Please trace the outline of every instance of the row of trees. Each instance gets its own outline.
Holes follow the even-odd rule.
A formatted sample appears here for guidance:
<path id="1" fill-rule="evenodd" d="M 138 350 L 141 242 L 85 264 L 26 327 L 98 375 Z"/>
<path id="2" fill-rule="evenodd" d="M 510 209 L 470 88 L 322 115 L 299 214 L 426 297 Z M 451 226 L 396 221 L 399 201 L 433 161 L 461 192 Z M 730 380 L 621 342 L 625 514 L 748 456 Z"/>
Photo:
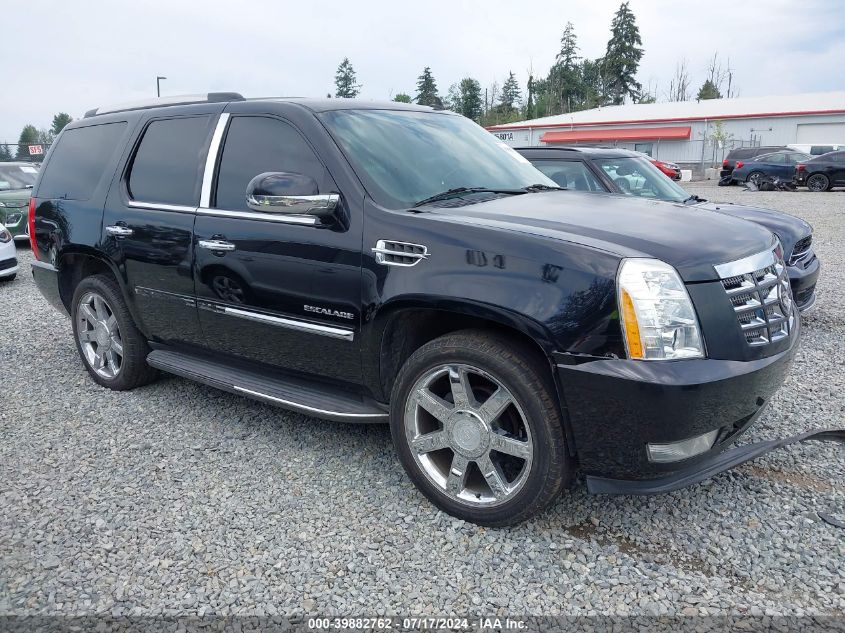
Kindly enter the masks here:
<path id="1" fill-rule="evenodd" d="M 30 124 L 24 126 L 18 139 L 17 150 L 13 153 L 8 144 L 0 144 L 0 161 L 25 160 L 30 159 L 29 146 L 36 145 L 49 146 L 66 125 L 74 120 L 69 114 L 62 112 L 54 116 L 50 127 L 39 129 Z"/>
<path id="2" fill-rule="evenodd" d="M 561 38 L 561 48 L 546 76 L 535 77 L 531 70 L 524 94 L 512 70 L 500 85 L 496 82 L 484 90 L 477 79 L 468 76 L 450 86 L 445 96 L 440 95 L 430 67 L 426 67 L 418 78 L 415 96 L 400 92 L 392 98 L 396 101 L 443 107 L 456 111 L 484 125 L 488 125 L 546 116 L 629 102 L 650 103 L 659 100 L 657 87 L 644 89 L 636 77 L 644 51 L 635 16 L 626 0 L 620 5 L 611 22 L 611 33 L 603 56 L 593 59 L 581 57 L 574 25 L 568 22 Z M 706 99 L 737 96 L 730 65 L 723 67 L 715 53 L 704 83 L 695 98 Z M 361 91 L 352 63 L 346 57 L 338 68 L 335 78 L 335 98 L 355 98 Z M 685 60 L 679 64 L 666 92 L 661 96 L 670 102 L 691 99 L 691 81 Z"/>

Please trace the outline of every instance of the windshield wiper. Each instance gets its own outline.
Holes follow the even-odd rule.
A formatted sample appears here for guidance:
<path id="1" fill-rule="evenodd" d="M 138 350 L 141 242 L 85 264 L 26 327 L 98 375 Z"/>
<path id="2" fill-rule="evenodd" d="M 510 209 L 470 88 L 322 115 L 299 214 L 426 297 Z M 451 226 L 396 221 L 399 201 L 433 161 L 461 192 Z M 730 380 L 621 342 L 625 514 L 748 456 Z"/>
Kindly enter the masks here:
<path id="1" fill-rule="evenodd" d="M 482 187 L 457 187 L 439 193 L 414 203 L 413 208 L 440 201 L 446 200 L 454 197 L 458 197 L 463 194 L 472 193 L 490 193 L 515 195 L 527 193 L 529 189 L 497 189 Z"/>
<path id="2" fill-rule="evenodd" d="M 535 184 L 524 187 L 523 189 L 528 192 L 552 191 L 561 190 L 565 190 L 568 188 L 557 186 L 551 186 L 543 184 Z"/>
<path id="3" fill-rule="evenodd" d="M 700 197 L 694 194 L 686 198 L 683 202 L 684 204 L 693 203 L 706 202 L 707 200 Z"/>

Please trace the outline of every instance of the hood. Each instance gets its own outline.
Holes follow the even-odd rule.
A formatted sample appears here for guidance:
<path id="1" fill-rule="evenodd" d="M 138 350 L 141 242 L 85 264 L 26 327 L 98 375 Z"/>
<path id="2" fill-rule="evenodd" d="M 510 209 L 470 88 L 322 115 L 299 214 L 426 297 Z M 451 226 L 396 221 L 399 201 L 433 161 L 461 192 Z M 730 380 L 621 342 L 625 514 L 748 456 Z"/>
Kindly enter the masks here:
<path id="1" fill-rule="evenodd" d="M 705 211 L 698 207 L 613 195 L 567 191 L 528 194 L 504 197 L 484 202 L 446 209 L 430 207 L 432 214 L 442 215 L 462 222 L 527 233 L 586 245 L 614 253 L 622 257 L 654 257 L 674 266 L 686 282 L 718 280 L 714 266 L 761 252 L 772 246 L 773 237 L 768 229 L 724 213 Z"/>
<path id="2" fill-rule="evenodd" d="M 778 236 L 784 248 L 784 252 L 789 257 L 796 242 L 812 233 L 812 226 L 800 218 L 775 210 L 728 203 L 703 202 L 693 205 L 695 208 L 722 213 L 754 222 L 766 228 Z"/>

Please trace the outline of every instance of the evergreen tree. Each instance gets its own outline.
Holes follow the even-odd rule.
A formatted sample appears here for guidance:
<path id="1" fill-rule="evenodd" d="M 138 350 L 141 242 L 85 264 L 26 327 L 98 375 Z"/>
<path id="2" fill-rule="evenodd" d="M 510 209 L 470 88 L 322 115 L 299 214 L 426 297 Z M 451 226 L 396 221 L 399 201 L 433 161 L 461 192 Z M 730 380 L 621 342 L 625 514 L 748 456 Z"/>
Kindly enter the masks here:
<path id="1" fill-rule="evenodd" d="M 410 96 L 404 93 L 399 93 L 394 96 L 393 101 L 396 102 L 407 103 L 411 103 L 412 101 Z"/>
<path id="2" fill-rule="evenodd" d="M 515 104 L 518 104 L 521 98 L 521 90 L 513 72 L 509 72 L 509 75 L 503 84 L 500 99 L 500 105 L 503 110 L 507 112 L 512 112 L 515 108 Z"/>
<path id="3" fill-rule="evenodd" d="M 39 137 L 39 131 L 32 125 L 26 125 L 21 132 L 18 142 L 17 156 L 15 157 L 19 160 L 25 160 L 30 158 L 28 146 L 32 144 L 37 144 Z"/>
<path id="4" fill-rule="evenodd" d="M 12 161 L 13 158 L 10 150 L 8 144 L 0 144 L 0 162 L 5 162 Z"/>
<path id="5" fill-rule="evenodd" d="M 460 108 L 458 111 L 464 116 L 477 122 L 481 121 L 482 111 L 482 100 L 480 83 L 471 77 L 467 77 L 461 80 L 458 91 L 460 100 Z"/>
<path id="6" fill-rule="evenodd" d="M 50 133 L 55 137 L 61 132 L 64 127 L 73 121 L 72 117 L 68 114 L 63 112 L 54 116 L 50 130 Z"/>
<path id="7" fill-rule="evenodd" d="M 708 78 L 701 87 L 697 95 L 697 100 L 720 99 L 722 96 L 716 85 Z"/>
<path id="8" fill-rule="evenodd" d="M 462 98 L 460 92 L 459 84 L 452 84 L 449 88 L 444 104 L 446 108 L 455 112 L 460 112 L 462 108 Z"/>
<path id="9" fill-rule="evenodd" d="M 613 19 L 611 26 L 612 34 L 608 43 L 603 65 L 603 71 L 606 78 L 608 92 L 607 97 L 609 102 L 616 105 L 624 103 L 627 97 L 636 100 L 639 95 L 642 86 L 636 79 L 636 75 L 643 53 L 642 42 L 635 18 L 626 1 L 621 4 Z"/>
<path id="10" fill-rule="evenodd" d="M 534 95 L 535 83 L 532 75 L 529 75 L 527 83 L 527 100 L 525 112 L 525 118 L 529 120 L 536 117 L 534 99 Z"/>
<path id="11" fill-rule="evenodd" d="M 561 49 L 557 56 L 556 62 L 562 64 L 564 68 L 573 69 L 577 66 L 578 61 L 577 50 L 578 52 L 577 39 L 574 30 L 574 25 L 568 21 L 561 38 Z"/>
<path id="12" fill-rule="evenodd" d="M 431 71 L 430 67 L 426 66 L 418 79 L 417 86 L 417 93 L 415 99 L 416 103 L 420 105 L 436 106 L 442 103 L 438 96 L 436 83 Z"/>
<path id="13" fill-rule="evenodd" d="M 335 94 L 335 98 L 355 98 L 359 93 L 362 86 L 356 83 L 356 74 L 352 65 L 348 58 L 344 58 L 337 70 L 335 78 L 336 89 Z"/>

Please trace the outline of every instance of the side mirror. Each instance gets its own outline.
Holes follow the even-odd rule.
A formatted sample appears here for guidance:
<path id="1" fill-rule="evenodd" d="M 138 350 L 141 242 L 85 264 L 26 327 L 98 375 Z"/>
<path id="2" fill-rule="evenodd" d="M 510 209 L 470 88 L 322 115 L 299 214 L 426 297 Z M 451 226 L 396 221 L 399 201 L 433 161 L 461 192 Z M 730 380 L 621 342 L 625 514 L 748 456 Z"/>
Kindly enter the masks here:
<path id="1" fill-rule="evenodd" d="M 255 177 L 249 182 L 246 192 L 247 205 L 251 210 L 268 213 L 280 213 L 294 215 L 310 215 L 322 217 L 331 215 L 335 210 L 339 202 L 339 194 L 320 194 L 317 182 L 312 178 L 301 174 L 282 172 L 265 172 Z"/>

